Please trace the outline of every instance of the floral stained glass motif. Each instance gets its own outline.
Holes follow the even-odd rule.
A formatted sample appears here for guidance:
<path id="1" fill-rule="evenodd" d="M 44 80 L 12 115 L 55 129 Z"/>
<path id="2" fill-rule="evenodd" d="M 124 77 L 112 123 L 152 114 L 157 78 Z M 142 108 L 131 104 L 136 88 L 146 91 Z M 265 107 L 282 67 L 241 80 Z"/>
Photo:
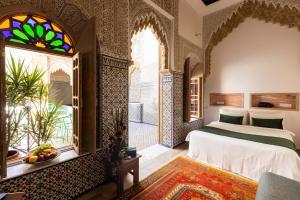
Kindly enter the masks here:
<path id="1" fill-rule="evenodd" d="M 45 48 L 50 49 L 61 52 L 73 54 L 74 52 L 74 48 L 70 36 L 57 24 L 43 17 L 36 15 L 16 15 L 5 19 L 0 22 L 0 32 L 4 37 L 6 41 L 20 44 L 24 44 L 33 45 L 40 48 Z"/>

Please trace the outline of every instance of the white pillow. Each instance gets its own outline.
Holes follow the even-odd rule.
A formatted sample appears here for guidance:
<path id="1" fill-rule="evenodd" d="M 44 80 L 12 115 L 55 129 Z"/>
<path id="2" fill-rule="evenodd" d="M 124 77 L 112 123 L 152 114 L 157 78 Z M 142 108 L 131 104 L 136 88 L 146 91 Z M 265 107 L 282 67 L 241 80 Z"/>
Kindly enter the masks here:
<path id="1" fill-rule="evenodd" d="M 247 110 L 239 109 L 234 109 L 222 108 L 219 110 L 219 114 L 227 115 L 232 116 L 239 116 L 237 117 L 243 116 L 243 120 L 242 124 L 245 125 L 249 124 L 248 123 L 248 112 Z"/>
<path id="2" fill-rule="evenodd" d="M 249 111 L 250 117 L 250 125 L 252 125 L 252 118 L 265 119 L 283 119 L 283 129 L 285 129 L 285 114 L 280 112 L 271 112 L 273 111 L 269 112 L 255 111 Z"/>

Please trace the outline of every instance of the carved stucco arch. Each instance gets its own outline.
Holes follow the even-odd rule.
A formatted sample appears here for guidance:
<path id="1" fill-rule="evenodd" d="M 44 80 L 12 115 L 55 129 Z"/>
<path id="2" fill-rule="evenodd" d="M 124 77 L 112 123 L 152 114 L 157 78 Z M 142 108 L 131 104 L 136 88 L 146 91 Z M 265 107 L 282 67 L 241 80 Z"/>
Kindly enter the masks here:
<path id="1" fill-rule="evenodd" d="M 132 46 L 131 39 L 133 35 L 147 28 L 151 28 L 153 32 L 159 41 L 160 43 L 160 49 L 162 56 L 162 64 L 161 69 L 166 70 L 170 69 L 169 68 L 169 48 L 167 36 L 164 26 L 163 26 L 161 21 L 157 15 L 153 12 L 140 12 L 141 14 L 136 15 L 132 21 L 132 25 L 130 26 L 132 30 L 130 32 L 130 40 L 129 44 L 130 50 L 130 60 L 132 60 L 131 55 L 131 48 Z"/>
<path id="2" fill-rule="evenodd" d="M 8 0 L 1 0 L 0 5 L 0 19 L 9 16 L 22 13 L 27 14 L 38 14 L 58 23 L 62 27 L 64 28 L 66 32 L 71 36 L 76 49 L 76 42 L 80 35 L 80 30 L 82 30 L 86 24 L 90 16 L 88 16 L 81 11 L 83 10 L 69 0 L 67 4 L 66 1 L 53 0 L 49 1 L 45 0 L 46 1 L 24 1 L 18 0 L 14 1 Z"/>
<path id="3" fill-rule="evenodd" d="M 251 0 L 247 0 L 241 4 L 233 14 L 214 32 L 212 34 L 209 41 L 204 53 L 205 61 L 205 72 L 204 76 L 205 80 L 210 74 L 211 70 L 211 54 L 214 48 L 215 47 L 247 18 L 253 18 L 267 22 L 279 24 L 284 26 L 288 26 L 289 28 L 296 27 L 300 32 L 300 11 L 296 7 L 288 6 L 281 6 L 279 3 L 275 5 L 271 3 L 267 3 L 263 1 Z"/>
<path id="4" fill-rule="evenodd" d="M 201 60 L 199 56 L 195 53 L 194 52 L 191 52 L 187 53 L 184 57 L 185 59 L 184 60 L 188 59 L 189 57 L 190 59 L 190 66 L 192 66 L 192 67 L 191 71 L 193 69 L 201 64 Z"/>

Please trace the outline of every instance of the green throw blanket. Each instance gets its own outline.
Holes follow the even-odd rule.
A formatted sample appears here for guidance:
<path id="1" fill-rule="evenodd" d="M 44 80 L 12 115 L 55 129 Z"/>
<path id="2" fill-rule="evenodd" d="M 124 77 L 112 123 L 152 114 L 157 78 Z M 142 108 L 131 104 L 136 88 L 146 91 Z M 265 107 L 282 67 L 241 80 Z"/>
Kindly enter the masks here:
<path id="1" fill-rule="evenodd" d="M 295 144 L 291 141 L 287 139 L 283 138 L 268 136 L 258 135 L 248 134 L 236 132 L 231 131 L 213 127 L 205 126 L 203 128 L 199 129 L 201 131 L 213 134 L 218 135 L 235 138 L 240 139 L 257 142 L 267 144 L 285 147 L 291 149 L 295 151 L 296 149 Z"/>

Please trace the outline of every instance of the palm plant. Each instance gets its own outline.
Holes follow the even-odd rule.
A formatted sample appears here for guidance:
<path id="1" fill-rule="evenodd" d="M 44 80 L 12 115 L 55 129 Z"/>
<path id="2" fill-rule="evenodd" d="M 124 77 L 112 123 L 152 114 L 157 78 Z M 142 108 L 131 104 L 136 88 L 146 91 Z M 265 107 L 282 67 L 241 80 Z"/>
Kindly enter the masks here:
<path id="1" fill-rule="evenodd" d="M 9 146 L 17 146 L 25 134 L 22 132 L 23 126 L 23 120 L 26 115 L 26 111 L 24 107 L 28 102 L 35 98 L 39 87 L 39 83 L 41 82 L 44 72 L 40 71 L 36 66 L 33 71 L 34 72 L 30 72 L 28 67 L 24 66 L 24 61 L 18 60 L 17 63 L 11 54 L 10 58 L 6 67 L 7 68 L 6 79 L 6 91 L 7 113 L 7 135 L 6 148 L 8 152 Z"/>
<path id="2" fill-rule="evenodd" d="M 47 143 L 53 135 L 60 116 L 59 115 L 60 104 L 49 104 L 48 96 L 49 92 L 48 85 L 43 82 L 43 76 L 45 75 L 45 71 L 40 70 L 37 65 L 32 71 L 29 66 L 24 66 L 24 60 L 15 61 L 14 57 L 11 54 L 7 65 L 6 82 L 6 91 L 7 113 L 8 116 L 7 121 L 7 135 L 6 148 L 8 152 L 9 146 L 14 147 L 19 146 L 22 139 L 27 135 L 27 151 L 29 151 L 33 144 L 41 145 L 41 143 Z"/>
<path id="3" fill-rule="evenodd" d="M 61 103 L 55 104 L 49 104 L 48 94 L 49 94 L 49 86 L 43 83 L 39 85 L 38 95 L 37 99 L 36 99 L 32 101 L 32 108 L 29 113 L 27 131 L 31 134 L 32 134 L 33 139 L 39 147 L 42 143 L 46 143 L 51 139 L 55 132 L 58 123 L 59 123 L 60 119 L 60 115 L 59 111 L 61 107 Z"/>

